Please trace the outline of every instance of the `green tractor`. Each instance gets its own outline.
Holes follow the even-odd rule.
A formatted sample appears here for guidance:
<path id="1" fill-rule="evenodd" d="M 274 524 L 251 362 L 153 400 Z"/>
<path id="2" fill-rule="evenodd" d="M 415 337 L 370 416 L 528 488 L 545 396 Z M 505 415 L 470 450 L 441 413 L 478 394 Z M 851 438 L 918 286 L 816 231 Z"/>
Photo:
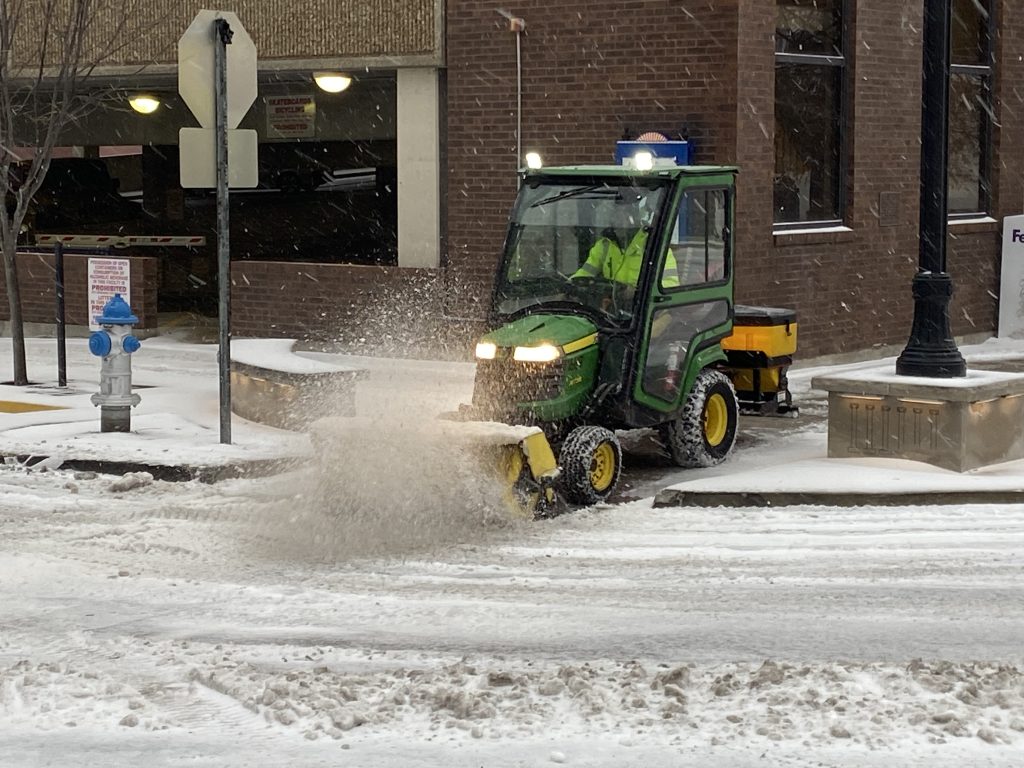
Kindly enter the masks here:
<path id="1" fill-rule="evenodd" d="M 472 404 L 461 407 L 458 419 L 538 427 L 550 445 L 506 455 L 505 475 L 519 504 L 533 514 L 551 513 L 562 499 L 576 505 L 595 504 L 612 495 L 621 474 L 623 452 L 615 430 L 656 429 L 673 461 L 681 467 L 709 467 L 726 459 L 735 443 L 740 409 L 756 413 L 793 411 L 785 377 L 796 342 L 796 320 L 789 310 L 735 307 L 733 297 L 735 167 L 656 165 L 646 171 L 627 166 L 584 166 L 525 170 L 510 222 L 494 288 L 489 331 L 476 346 L 477 367 Z"/>

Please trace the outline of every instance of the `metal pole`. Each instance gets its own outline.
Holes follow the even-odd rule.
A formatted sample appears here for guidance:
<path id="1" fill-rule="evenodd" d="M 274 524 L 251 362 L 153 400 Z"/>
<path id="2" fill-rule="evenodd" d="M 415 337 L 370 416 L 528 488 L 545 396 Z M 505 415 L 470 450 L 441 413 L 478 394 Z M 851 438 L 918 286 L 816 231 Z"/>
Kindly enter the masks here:
<path id="1" fill-rule="evenodd" d="M 523 164 L 522 157 L 522 66 L 521 51 L 522 21 L 516 32 L 517 86 L 517 168 L 521 168 Z"/>
<path id="2" fill-rule="evenodd" d="M 226 19 L 218 19 L 214 21 L 215 51 L 216 160 L 217 166 L 217 238 L 219 305 L 219 344 L 218 349 L 220 408 L 220 443 L 231 444 L 230 328 L 230 261 L 227 108 L 227 47 L 231 42 L 232 32 Z"/>
<path id="3" fill-rule="evenodd" d="M 509 20 L 509 30 L 515 34 L 516 38 L 516 81 L 517 85 L 516 98 L 516 136 L 517 170 L 523 166 L 522 153 L 522 52 L 521 40 L 527 24 L 524 19 L 512 16 L 507 12 L 499 10 L 498 13 Z"/>
<path id="4" fill-rule="evenodd" d="M 953 339 L 949 315 L 949 302 L 953 292 L 952 280 L 946 272 L 946 248 L 948 221 L 947 188 L 951 13 L 951 0 L 924 0 L 924 17 L 920 199 L 920 237 L 919 270 L 912 283 L 912 291 L 915 303 L 913 324 L 909 342 L 896 362 L 896 373 L 900 375 L 949 378 L 966 376 L 966 364 Z"/>
<path id="5" fill-rule="evenodd" d="M 54 246 L 55 264 L 56 323 L 58 377 L 58 387 L 67 387 L 66 342 L 65 289 L 64 260 L 63 245 L 58 241 Z"/>
<path id="6" fill-rule="evenodd" d="M 920 224 L 921 230 L 919 264 L 921 271 L 941 273 L 946 271 L 946 235 L 948 224 L 948 144 L 950 15 L 950 0 L 925 0 L 922 100 L 922 146 L 920 188 Z"/>

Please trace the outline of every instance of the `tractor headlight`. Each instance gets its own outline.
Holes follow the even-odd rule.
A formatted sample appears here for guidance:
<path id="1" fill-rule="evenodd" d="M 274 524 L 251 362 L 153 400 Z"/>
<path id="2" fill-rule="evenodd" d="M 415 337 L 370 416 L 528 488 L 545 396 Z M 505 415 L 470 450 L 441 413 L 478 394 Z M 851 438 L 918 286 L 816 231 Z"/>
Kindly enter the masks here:
<path id="1" fill-rule="evenodd" d="M 496 357 L 497 351 L 497 345 L 492 342 L 481 342 L 476 345 L 475 352 L 476 359 L 492 360 Z"/>
<path id="2" fill-rule="evenodd" d="M 519 346 L 514 348 L 513 359 L 522 362 L 552 362 L 560 357 L 561 353 L 558 347 L 551 344 L 546 343 L 537 346 L 527 347 Z"/>

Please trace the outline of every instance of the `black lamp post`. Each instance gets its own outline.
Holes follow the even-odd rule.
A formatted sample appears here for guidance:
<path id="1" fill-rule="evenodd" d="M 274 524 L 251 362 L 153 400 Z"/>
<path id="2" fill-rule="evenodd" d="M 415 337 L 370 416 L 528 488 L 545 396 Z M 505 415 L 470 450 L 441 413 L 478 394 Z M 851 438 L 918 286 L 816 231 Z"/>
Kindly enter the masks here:
<path id="1" fill-rule="evenodd" d="M 913 324 L 908 344 L 897 360 L 896 371 L 898 375 L 946 378 L 966 376 L 966 364 L 953 339 L 949 315 L 949 303 L 953 290 L 951 277 L 946 273 L 948 131 L 950 56 L 951 0 L 924 0 L 921 175 L 920 184 L 920 237 L 919 270 L 911 285 L 915 304 Z"/>

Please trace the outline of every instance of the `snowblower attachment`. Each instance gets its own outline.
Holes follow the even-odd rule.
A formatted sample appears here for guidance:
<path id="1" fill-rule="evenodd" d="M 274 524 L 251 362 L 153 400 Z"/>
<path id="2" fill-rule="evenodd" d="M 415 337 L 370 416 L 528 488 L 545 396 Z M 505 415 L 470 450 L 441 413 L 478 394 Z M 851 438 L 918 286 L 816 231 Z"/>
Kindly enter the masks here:
<path id="1" fill-rule="evenodd" d="M 532 518 L 555 514 L 561 507 L 554 487 L 559 471 L 556 458 L 541 428 L 471 420 L 457 411 L 435 420 L 418 421 L 338 417 L 322 418 L 310 426 L 311 437 L 318 456 L 335 465 L 337 474 L 353 474 L 352 482 L 372 483 L 375 476 L 387 475 L 386 481 L 391 487 L 406 485 L 412 498 L 462 491 L 478 492 L 485 503 L 499 502 L 511 516 Z M 365 465 L 387 465 L 383 471 Z"/>
<path id="2" fill-rule="evenodd" d="M 443 415 L 445 429 L 453 441 L 478 458 L 482 475 L 491 476 L 497 487 L 502 489 L 502 502 L 513 515 L 530 518 L 553 515 L 559 510 L 560 502 L 555 489 L 555 483 L 559 475 L 557 460 L 544 432 L 539 427 L 513 426 L 502 423 L 464 420 L 465 416 L 458 412 Z"/>

